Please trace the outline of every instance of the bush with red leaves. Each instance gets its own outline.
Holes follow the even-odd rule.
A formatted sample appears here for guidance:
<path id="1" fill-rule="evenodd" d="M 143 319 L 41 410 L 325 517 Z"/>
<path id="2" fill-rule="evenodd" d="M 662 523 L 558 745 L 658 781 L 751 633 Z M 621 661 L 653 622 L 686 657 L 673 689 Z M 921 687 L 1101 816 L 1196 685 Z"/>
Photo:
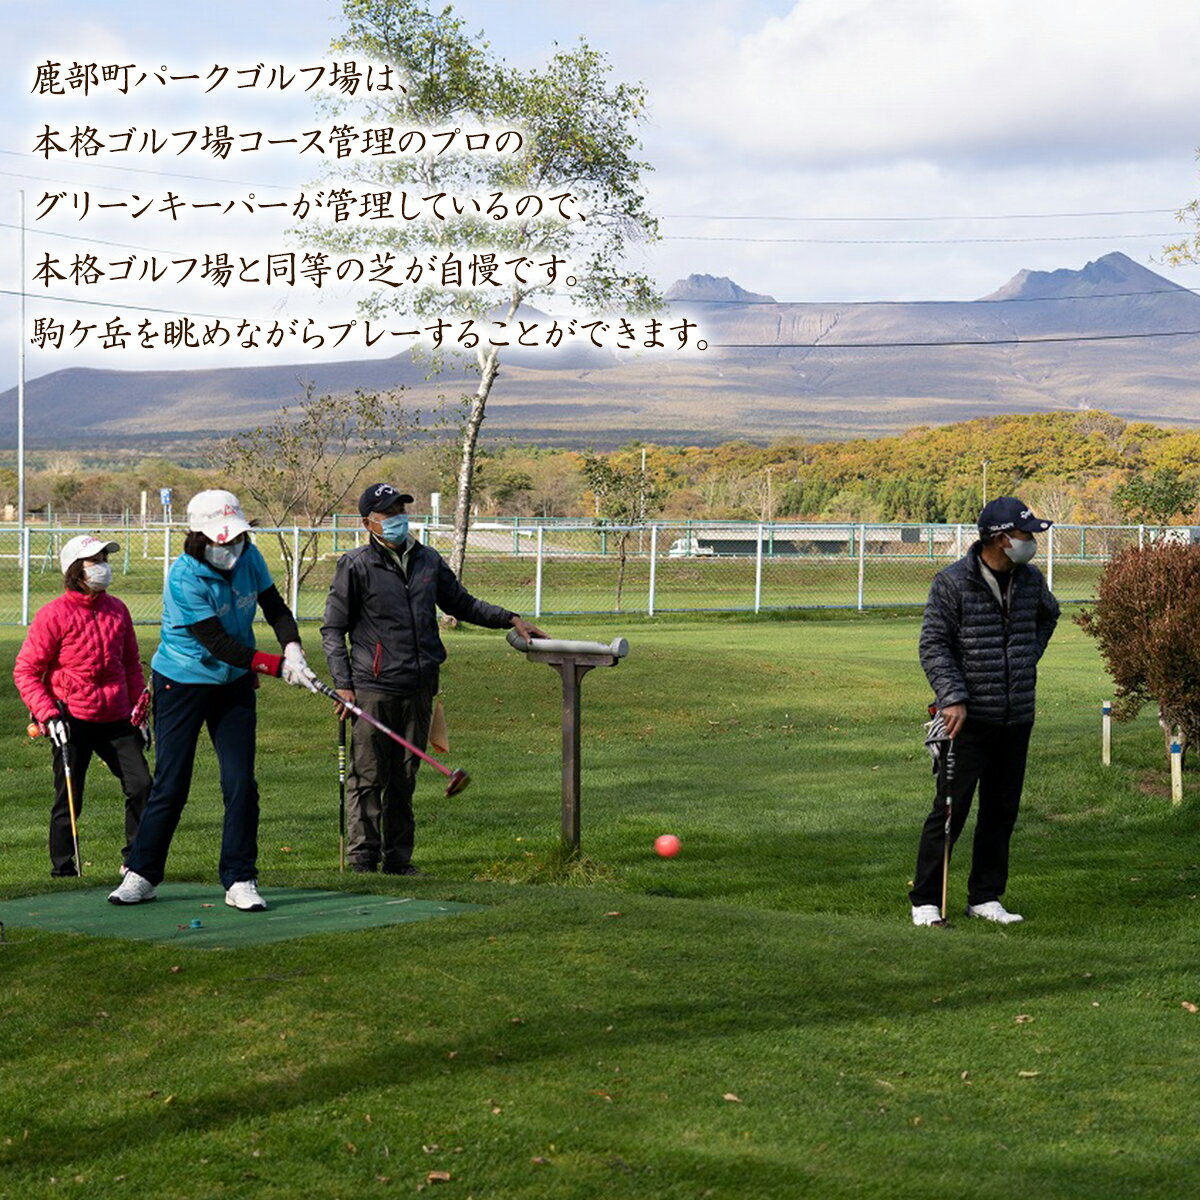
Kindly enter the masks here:
<path id="1" fill-rule="evenodd" d="M 1200 745 L 1200 545 L 1163 545 L 1139 549 L 1133 546 L 1114 556 L 1100 580 L 1095 605 L 1076 618 L 1085 632 L 1096 638 L 1115 685 L 1113 715 L 1119 720 L 1131 719 L 1146 702 L 1157 703 L 1161 721 L 1180 730 L 1187 745 Z"/>

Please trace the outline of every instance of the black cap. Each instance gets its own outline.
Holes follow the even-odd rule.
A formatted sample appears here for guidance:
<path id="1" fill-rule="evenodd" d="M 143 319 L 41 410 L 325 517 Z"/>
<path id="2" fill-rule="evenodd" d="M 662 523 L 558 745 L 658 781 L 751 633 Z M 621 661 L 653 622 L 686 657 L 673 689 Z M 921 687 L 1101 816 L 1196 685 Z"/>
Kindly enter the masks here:
<path id="1" fill-rule="evenodd" d="M 1054 523 L 1049 520 L 1036 517 L 1022 501 L 1014 497 L 999 497 L 986 504 L 979 515 L 978 526 L 981 534 L 985 536 L 1014 529 L 1034 534 L 1045 531 Z"/>
<path id="2" fill-rule="evenodd" d="M 366 488 L 360 497 L 358 505 L 360 514 L 364 519 L 374 512 L 384 511 L 401 502 L 406 503 L 413 502 L 414 496 L 399 491 L 389 483 L 377 483 Z"/>

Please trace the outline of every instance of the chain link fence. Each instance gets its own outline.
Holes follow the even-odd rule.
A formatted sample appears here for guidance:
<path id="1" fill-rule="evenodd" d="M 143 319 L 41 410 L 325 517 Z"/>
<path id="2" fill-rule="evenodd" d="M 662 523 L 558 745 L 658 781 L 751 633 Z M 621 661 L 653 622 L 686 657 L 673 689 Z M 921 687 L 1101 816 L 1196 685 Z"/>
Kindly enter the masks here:
<path id="1" fill-rule="evenodd" d="M 965 553 L 976 535 L 971 525 L 687 522 L 621 526 L 514 519 L 476 522 L 471 531 L 463 583 L 476 595 L 530 616 L 627 613 L 745 612 L 813 608 L 871 609 L 923 605 L 933 574 Z M 88 527 L 0 527 L 0 624 L 24 625 L 35 610 L 62 591 L 58 552 L 73 535 L 94 531 L 121 543 L 113 558 L 114 592 L 124 600 L 138 624 L 158 623 L 165 570 L 183 549 L 183 525 L 116 523 Z M 256 529 L 255 538 L 279 587 L 301 620 L 320 620 L 336 559 L 366 537 L 356 517 L 318 528 Z M 1114 553 L 1131 544 L 1143 545 L 1161 534 L 1144 526 L 1057 526 L 1040 538 L 1038 562 L 1062 602 L 1090 601 L 1102 569 Z M 453 537 L 450 528 L 413 518 L 413 534 L 448 557 Z M 1172 529 L 1169 536 L 1200 540 L 1198 529 Z M 302 565 L 297 579 L 289 568 L 295 560 Z"/>

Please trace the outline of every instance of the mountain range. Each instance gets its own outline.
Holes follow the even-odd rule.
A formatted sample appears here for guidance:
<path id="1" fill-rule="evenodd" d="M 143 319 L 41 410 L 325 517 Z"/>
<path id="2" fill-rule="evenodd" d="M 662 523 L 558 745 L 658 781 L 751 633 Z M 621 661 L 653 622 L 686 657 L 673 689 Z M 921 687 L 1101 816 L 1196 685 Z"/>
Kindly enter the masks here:
<path id="1" fill-rule="evenodd" d="M 1173 425 L 1200 425 L 1200 297 L 1116 252 L 1076 270 L 1021 271 L 997 291 L 971 302 L 781 303 L 723 278 L 692 274 L 666 292 L 672 317 L 696 320 L 710 348 L 701 354 L 662 350 L 634 356 L 598 351 L 561 356 L 535 351 L 503 359 L 484 431 L 538 444 L 608 447 L 634 439 L 704 445 L 739 438 L 880 436 L 919 424 L 939 424 L 996 414 L 1098 408 L 1122 417 Z M 26 384 L 27 443 L 31 448 L 154 445 L 242 429 L 268 419 L 280 404 L 296 403 L 307 380 L 320 392 L 407 386 L 414 407 L 473 389 L 472 375 L 459 369 L 426 379 L 426 368 L 405 355 L 386 359 L 194 370 L 129 371 L 70 368 L 46 374 Z M 16 444 L 14 388 L 0 398 L 0 446 Z"/>

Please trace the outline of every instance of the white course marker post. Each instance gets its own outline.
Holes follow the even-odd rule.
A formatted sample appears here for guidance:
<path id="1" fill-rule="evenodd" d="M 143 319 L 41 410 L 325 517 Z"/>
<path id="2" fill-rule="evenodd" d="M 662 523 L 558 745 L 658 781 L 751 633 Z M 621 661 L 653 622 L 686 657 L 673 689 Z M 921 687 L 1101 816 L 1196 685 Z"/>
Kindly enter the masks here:
<path id="1" fill-rule="evenodd" d="M 1111 754 L 1112 702 L 1107 700 L 1102 703 L 1102 765 L 1111 766 Z"/>
<path id="2" fill-rule="evenodd" d="M 1181 805 L 1183 798 L 1182 771 L 1182 748 L 1179 740 L 1172 740 L 1170 747 L 1170 761 L 1172 804 Z"/>

